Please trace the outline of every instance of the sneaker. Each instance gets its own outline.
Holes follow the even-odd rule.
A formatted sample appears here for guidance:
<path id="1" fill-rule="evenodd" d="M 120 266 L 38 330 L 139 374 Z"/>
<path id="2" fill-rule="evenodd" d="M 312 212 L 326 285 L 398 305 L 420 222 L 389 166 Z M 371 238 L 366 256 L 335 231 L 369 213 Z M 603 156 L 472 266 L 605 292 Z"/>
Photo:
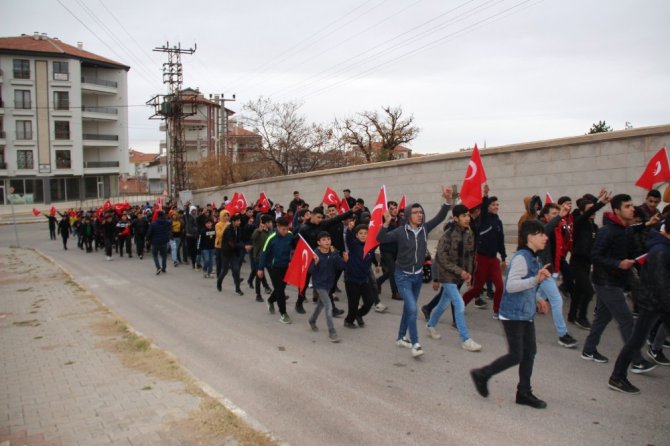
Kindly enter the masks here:
<path id="1" fill-rule="evenodd" d="M 516 399 L 516 403 L 520 405 L 526 405 L 538 409 L 543 409 L 547 407 L 547 403 L 539 399 L 529 391 L 530 392 L 517 392 Z"/>
<path id="2" fill-rule="evenodd" d="M 358 316 L 356 319 L 356 321 L 359 327 L 362 328 L 365 326 L 365 323 L 362 317 Z"/>
<path id="3" fill-rule="evenodd" d="M 590 330 L 591 328 L 591 324 L 587 318 L 577 318 L 574 322 L 575 325 L 580 328 L 584 330 Z"/>
<path id="4" fill-rule="evenodd" d="M 300 314 L 305 314 L 306 312 L 302 304 L 303 303 L 296 303 L 295 307 L 295 311 Z"/>
<path id="5" fill-rule="evenodd" d="M 317 332 L 318 330 L 318 328 L 315 322 L 309 321 L 308 322 L 310 327 L 312 331 Z"/>
<path id="6" fill-rule="evenodd" d="M 422 306 L 421 309 L 421 311 L 423 315 L 426 322 L 428 322 L 430 318 L 430 311 L 425 307 L 427 306 Z"/>
<path id="7" fill-rule="evenodd" d="M 648 355 L 656 364 L 664 366 L 670 366 L 670 361 L 663 353 L 662 349 L 655 350 L 649 345 L 647 352 Z"/>
<path id="8" fill-rule="evenodd" d="M 564 347 L 569 348 L 573 348 L 577 346 L 578 342 L 568 333 L 558 338 L 558 344 Z"/>
<path id="9" fill-rule="evenodd" d="M 162 273 L 166 273 L 166 269 L 164 268 L 162 268 L 161 271 Z"/>
<path id="10" fill-rule="evenodd" d="M 401 301 L 403 300 L 399 293 L 393 293 L 391 297 L 392 300 L 397 300 Z"/>
<path id="11" fill-rule="evenodd" d="M 640 390 L 629 382 L 626 378 L 620 378 L 610 377 L 609 379 L 608 386 L 610 389 L 618 391 L 623 393 L 634 394 L 639 394 Z"/>
<path id="12" fill-rule="evenodd" d="M 426 327 L 429 335 L 431 338 L 436 340 L 441 339 L 441 335 L 438 333 L 434 327 L 431 327 L 427 325 Z"/>
<path id="13" fill-rule="evenodd" d="M 252 281 L 247 281 L 248 284 L 250 289 L 253 289 L 254 287 L 254 285 Z"/>
<path id="14" fill-rule="evenodd" d="M 602 355 L 596 350 L 593 351 L 595 352 L 590 353 L 583 351 L 581 355 L 581 359 L 593 361 L 599 363 L 606 363 L 608 362 L 608 358 L 603 355 Z"/>
<path id="15" fill-rule="evenodd" d="M 417 343 L 412 346 L 412 356 L 415 358 L 422 356 L 424 353 L 419 343 Z"/>
<path id="16" fill-rule="evenodd" d="M 139 255 L 139 259 L 142 260 L 143 259 L 143 255 Z"/>
<path id="17" fill-rule="evenodd" d="M 173 266 L 176 267 L 178 267 L 179 264 L 176 260 L 174 263 L 173 261 Z"/>
<path id="18" fill-rule="evenodd" d="M 476 369 L 472 369 L 470 372 L 471 377 L 478 393 L 483 397 L 488 397 L 489 393 L 487 383 L 488 379 L 484 376 L 480 370 Z"/>
<path id="19" fill-rule="evenodd" d="M 334 317 L 338 317 L 344 314 L 344 310 L 336 308 L 333 308 L 332 312 L 333 316 Z"/>
<path id="20" fill-rule="evenodd" d="M 243 291 L 239 288 L 238 288 L 235 290 L 236 294 L 237 294 L 241 296 L 242 296 L 244 295 Z"/>
<path id="21" fill-rule="evenodd" d="M 397 347 L 412 348 L 412 345 L 409 339 L 405 338 L 401 338 L 403 339 L 398 339 L 396 342 Z"/>
<path id="22" fill-rule="evenodd" d="M 208 276 L 206 272 L 203 272 L 203 279 L 207 279 L 207 275 Z"/>
<path id="23" fill-rule="evenodd" d="M 256 302 L 264 302 L 264 299 L 260 296 L 262 295 L 256 295 Z"/>
<path id="24" fill-rule="evenodd" d="M 476 300 L 475 298 L 474 306 L 479 309 L 485 309 L 488 305 L 488 303 L 484 300 L 481 298 L 477 298 Z"/>
<path id="25" fill-rule="evenodd" d="M 159 267 L 156 271 L 156 275 L 160 275 L 161 271 L 161 270 Z"/>
<path id="26" fill-rule="evenodd" d="M 471 339 L 469 338 L 461 344 L 462 348 L 467 351 L 473 352 L 477 352 L 481 350 L 482 346 Z"/>
<path id="27" fill-rule="evenodd" d="M 635 363 L 631 365 L 631 372 L 638 374 L 642 374 L 653 370 L 658 366 L 656 364 L 646 360 L 642 360 L 641 362 Z"/>
<path id="28" fill-rule="evenodd" d="M 273 290 L 272 289 L 268 287 L 269 288 L 264 288 L 264 292 L 267 294 L 271 294 Z"/>
<path id="29" fill-rule="evenodd" d="M 267 303 L 267 307 L 270 314 L 275 314 L 275 310 L 274 303 L 268 301 Z"/>
<path id="30" fill-rule="evenodd" d="M 352 322 L 350 322 L 345 320 L 343 326 L 350 329 L 355 329 L 358 327 Z"/>
<path id="31" fill-rule="evenodd" d="M 387 308 L 384 304 L 380 303 L 377 303 L 374 308 L 375 312 L 382 313 L 386 311 L 387 309 Z"/>
<path id="32" fill-rule="evenodd" d="M 340 341 L 340 340 L 339 336 L 335 333 L 329 335 L 329 338 L 332 343 L 339 343 Z"/>
<path id="33" fill-rule="evenodd" d="M 288 314 L 285 313 L 280 316 L 280 322 L 284 323 L 285 324 L 291 324 L 292 322 L 292 321 L 288 315 Z"/>
<path id="34" fill-rule="evenodd" d="M 111 256 L 107 256 L 106 259 L 106 261 L 112 261 L 112 257 Z"/>
<path id="35" fill-rule="evenodd" d="M 492 318 L 495 320 L 499 320 L 499 314 L 494 312 L 492 315 Z"/>

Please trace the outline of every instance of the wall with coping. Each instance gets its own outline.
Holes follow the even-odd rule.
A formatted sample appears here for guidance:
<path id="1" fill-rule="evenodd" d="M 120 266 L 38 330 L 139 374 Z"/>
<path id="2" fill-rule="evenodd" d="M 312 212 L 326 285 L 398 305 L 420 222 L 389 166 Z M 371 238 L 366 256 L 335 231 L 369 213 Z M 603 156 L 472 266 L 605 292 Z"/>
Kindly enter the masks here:
<path id="1" fill-rule="evenodd" d="M 574 201 L 586 192 L 597 194 L 602 186 L 617 193 L 630 193 L 637 205 L 644 200 L 646 191 L 634 185 L 650 158 L 662 147 L 670 147 L 670 125 L 664 125 L 503 146 L 480 150 L 492 195 L 496 195 L 500 201 L 500 216 L 504 223 L 509 238 L 516 233 L 516 223 L 523 210 L 523 196 L 536 194 L 543 197 L 547 191 L 555 199 L 563 195 L 570 195 Z M 262 190 L 272 199 L 287 207 L 294 190 L 299 190 L 303 198 L 313 207 L 321 201 L 326 186 L 330 186 L 341 195 L 343 189 L 350 188 L 354 197 L 363 197 L 371 209 L 381 185 L 386 185 L 388 199 L 399 201 L 404 193 L 409 203 L 417 201 L 423 204 L 429 218 L 436 212 L 441 202 L 440 184 L 461 185 L 471 152 L 458 152 L 313 172 L 282 177 L 276 177 L 192 191 L 194 202 L 200 205 L 213 202 L 220 203 L 224 195 L 232 198 L 233 192 L 242 192 L 250 200 L 256 200 Z"/>

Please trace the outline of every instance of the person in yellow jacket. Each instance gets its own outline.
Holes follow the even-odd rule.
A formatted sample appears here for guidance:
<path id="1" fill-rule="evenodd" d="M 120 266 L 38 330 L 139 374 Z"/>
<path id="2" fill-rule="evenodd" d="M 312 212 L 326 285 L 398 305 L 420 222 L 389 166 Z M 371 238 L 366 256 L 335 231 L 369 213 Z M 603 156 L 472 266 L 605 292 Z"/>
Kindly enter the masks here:
<path id="1" fill-rule="evenodd" d="M 221 251 L 223 235 L 224 231 L 228 227 L 230 219 L 230 213 L 224 209 L 220 211 L 219 217 L 219 221 L 215 224 L 215 251 L 216 273 L 216 277 L 218 277 L 222 267 Z"/>

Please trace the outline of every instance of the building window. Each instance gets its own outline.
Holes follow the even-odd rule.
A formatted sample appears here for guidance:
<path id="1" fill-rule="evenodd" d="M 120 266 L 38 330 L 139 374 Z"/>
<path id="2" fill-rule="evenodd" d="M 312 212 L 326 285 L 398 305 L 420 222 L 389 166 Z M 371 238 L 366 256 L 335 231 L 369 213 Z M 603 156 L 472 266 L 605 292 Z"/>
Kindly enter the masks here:
<path id="1" fill-rule="evenodd" d="M 0 148 L 0 169 L 7 169 L 7 167 L 5 161 L 5 147 L 3 146 L 1 147 Z"/>
<path id="2" fill-rule="evenodd" d="M 15 109 L 31 109 L 31 95 L 29 90 L 15 90 Z"/>
<path id="3" fill-rule="evenodd" d="M 13 59 L 13 75 L 15 79 L 30 79 L 30 61 L 22 59 Z"/>
<path id="4" fill-rule="evenodd" d="M 0 139 L 4 139 L 6 138 L 4 130 L 4 123 L 3 118 L 4 117 L 0 116 Z"/>
<path id="5" fill-rule="evenodd" d="M 63 62 L 53 61 L 53 80 L 60 80 L 65 81 L 69 80 L 69 66 L 68 62 Z"/>
<path id="6" fill-rule="evenodd" d="M 56 169 L 71 169 L 71 159 L 70 150 L 56 150 Z"/>
<path id="7" fill-rule="evenodd" d="M 54 110 L 69 110 L 69 92 L 65 91 L 54 91 Z"/>
<path id="8" fill-rule="evenodd" d="M 70 130 L 69 121 L 55 121 L 55 139 L 66 140 L 70 140 Z"/>
<path id="9" fill-rule="evenodd" d="M 34 169 L 33 158 L 33 154 L 32 150 L 17 150 L 17 169 Z"/>
<path id="10" fill-rule="evenodd" d="M 16 140 L 33 140 L 32 131 L 32 121 L 16 121 Z"/>

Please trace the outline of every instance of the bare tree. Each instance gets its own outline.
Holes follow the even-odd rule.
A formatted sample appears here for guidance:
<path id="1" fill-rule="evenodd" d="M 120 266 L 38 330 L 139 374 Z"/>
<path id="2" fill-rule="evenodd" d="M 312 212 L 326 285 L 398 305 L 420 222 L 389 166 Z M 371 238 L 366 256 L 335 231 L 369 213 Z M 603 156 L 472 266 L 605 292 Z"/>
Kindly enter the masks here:
<path id="1" fill-rule="evenodd" d="M 357 116 L 336 122 L 336 126 L 343 132 L 345 142 L 362 153 L 367 162 L 393 160 L 393 151 L 397 146 L 408 143 L 418 136 L 420 129 L 414 125 L 414 116 L 404 117 L 401 106 L 396 107 L 384 106 L 382 115 L 376 111 L 367 111 L 357 114 Z"/>
<path id="2" fill-rule="evenodd" d="M 342 165 L 344 156 L 333 128 L 315 123 L 307 123 L 305 117 L 299 114 L 300 104 L 295 102 L 277 103 L 273 102 L 268 98 L 261 97 L 244 105 L 245 116 L 247 124 L 262 137 L 262 148 L 261 152 L 264 159 L 273 163 L 283 175 L 312 171 Z"/>

